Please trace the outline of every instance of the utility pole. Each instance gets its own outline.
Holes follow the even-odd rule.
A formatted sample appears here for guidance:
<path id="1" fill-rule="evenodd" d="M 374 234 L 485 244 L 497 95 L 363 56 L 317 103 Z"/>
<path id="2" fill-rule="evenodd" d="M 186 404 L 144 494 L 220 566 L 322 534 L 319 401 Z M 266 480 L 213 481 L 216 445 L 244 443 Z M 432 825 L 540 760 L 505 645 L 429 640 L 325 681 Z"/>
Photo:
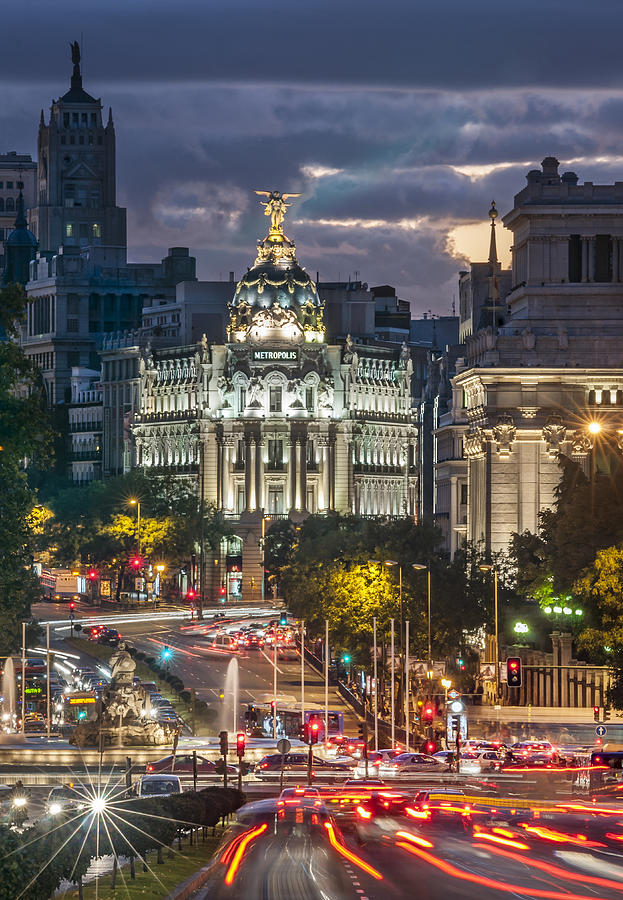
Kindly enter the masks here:
<path id="1" fill-rule="evenodd" d="M 197 619 L 202 621 L 205 598 L 205 502 L 204 498 L 205 492 L 205 456 L 204 445 L 201 433 L 199 434 L 200 448 L 200 452 L 199 456 L 200 462 L 200 536 L 200 589 L 197 610 Z"/>

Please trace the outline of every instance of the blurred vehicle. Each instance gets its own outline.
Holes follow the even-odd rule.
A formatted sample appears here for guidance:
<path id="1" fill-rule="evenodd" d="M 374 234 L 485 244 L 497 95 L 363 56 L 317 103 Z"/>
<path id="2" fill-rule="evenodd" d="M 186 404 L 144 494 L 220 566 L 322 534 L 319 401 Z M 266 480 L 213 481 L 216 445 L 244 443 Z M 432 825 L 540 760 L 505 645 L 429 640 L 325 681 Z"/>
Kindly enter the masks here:
<path id="1" fill-rule="evenodd" d="M 288 787 L 283 789 L 280 795 L 280 799 L 295 797 L 305 797 L 320 798 L 320 794 L 317 788 L 313 787 L 300 787 Z"/>
<path id="2" fill-rule="evenodd" d="M 392 778 L 401 777 L 408 775 L 425 773 L 434 774 L 446 772 L 449 767 L 444 762 L 433 757 L 420 753 L 402 753 L 392 759 L 386 760 L 378 764 L 378 773 L 383 778 Z"/>
<path id="3" fill-rule="evenodd" d="M 289 661 L 298 660 L 299 658 L 299 653 L 296 645 L 292 644 L 287 645 L 281 644 L 277 647 L 277 656 L 279 660 Z"/>
<path id="4" fill-rule="evenodd" d="M 235 639 L 228 634 L 221 632 L 218 633 L 206 635 L 209 647 L 218 650 L 228 652 L 237 652 L 239 648 L 238 640 Z"/>
<path id="5" fill-rule="evenodd" d="M 449 764 L 454 761 L 456 755 L 455 751 L 449 750 L 445 750 L 441 751 L 438 751 L 433 754 L 432 755 L 434 759 L 438 759 L 442 762 Z"/>
<path id="6" fill-rule="evenodd" d="M 282 761 L 282 754 L 271 754 L 263 757 L 255 768 L 255 775 L 262 780 L 270 780 L 280 777 Z M 327 761 L 315 756 L 312 759 L 312 777 L 338 777 L 342 774 L 350 772 L 350 767 L 341 763 Z M 308 753 L 289 753 L 284 755 L 284 763 L 283 767 L 284 777 L 302 776 L 306 775 L 308 768 Z"/>
<path id="7" fill-rule="evenodd" d="M 337 740 L 329 738 L 325 743 L 327 755 L 336 756 L 349 756 L 355 759 L 361 759 L 365 745 L 365 740 L 343 736 Z"/>
<path id="8" fill-rule="evenodd" d="M 264 639 L 258 635 L 253 633 L 249 633 L 242 638 L 238 640 L 238 645 L 243 647 L 245 649 L 253 649 L 260 650 L 264 645 Z"/>
<path id="9" fill-rule="evenodd" d="M 53 816 L 69 809 L 82 810 L 88 808 L 93 792 L 93 788 L 88 788 L 80 784 L 75 785 L 61 786 L 53 787 L 49 793 L 46 802 L 45 809 L 46 813 Z"/>
<path id="10" fill-rule="evenodd" d="M 182 786 L 181 781 L 178 775 L 172 774 L 167 775 L 161 774 L 149 774 L 141 777 L 135 787 L 137 797 L 162 797 L 182 793 Z"/>
<path id="11" fill-rule="evenodd" d="M 57 573 L 56 578 L 54 599 L 56 602 L 87 601 L 86 580 L 84 576 L 67 573 Z"/>
<path id="12" fill-rule="evenodd" d="M 24 733 L 40 733 L 46 731 L 46 719 L 41 713 L 27 713 L 24 717 Z"/>
<path id="13" fill-rule="evenodd" d="M 516 742 L 510 745 L 509 750 L 514 757 L 529 757 L 535 755 L 547 755 L 553 758 L 556 754 L 555 747 L 548 741 L 534 741 L 529 740 Z"/>
<path id="14" fill-rule="evenodd" d="M 171 754 L 161 759 L 150 763 L 146 764 L 146 773 L 150 774 L 175 772 L 173 773 L 193 776 L 193 758 L 192 754 L 184 754 L 176 755 L 174 764 L 172 769 L 174 758 Z M 207 758 L 197 755 L 197 771 L 198 775 L 209 776 L 217 776 L 215 763 Z M 228 765 L 227 772 L 232 775 L 236 774 L 237 770 L 234 766 Z"/>
<path id="15" fill-rule="evenodd" d="M 352 787 L 358 791 L 373 788 L 378 788 L 387 786 L 382 779 L 376 778 L 363 778 L 349 778 L 344 783 L 344 787 Z"/>
<path id="16" fill-rule="evenodd" d="M 386 790 L 372 792 L 358 803 L 356 807 L 356 815 L 354 820 L 355 834 L 359 844 L 371 840 L 379 840 L 386 834 L 392 834 L 406 825 L 407 815 L 405 811 L 411 802 L 410 798 L 402 794 Z"/>
<path id="17" fill-rule="evenodd" d="M 487 772 L 501 771 L 504 760 L 503 756 L 498 751 L 490 750 L 482 750 L 478 751 L 460 754 L 460 773 L 469 775 L 473 774 L 477 775 Z"/>
<path id="18" fill-rule="evenodd" d="M 88 639 L 95 641 L 99 635 L 106 627 L 105 625 L 97 624 L 91 626 L 86 629 L 88 635 Z"/>
<path id="19" fill-rule="evenodd" d="M 426 817 L 420 821 L 426 821 L 430 824 L 451 825 L 467 830 L 471 825 L 470 806 L 463 791 L 459 789 L 442 787 L 436 789 L 424 790 L 416 792 L 412 807 L 415 812 L 425 813 Z"/>
<path id="20" fill-rule="evenodd" d="M 401 751 L 396 749 L 383 749 L 385 750 L 373 751 L 368 751 L 368 776 L 377 776 L 379 773 L 379 767 L 382 763 L 390 761 L 401 755 Z M 365 759 L 360 758 L 354 771 L 355 778 L 366 778 L 366 768 Z"/>

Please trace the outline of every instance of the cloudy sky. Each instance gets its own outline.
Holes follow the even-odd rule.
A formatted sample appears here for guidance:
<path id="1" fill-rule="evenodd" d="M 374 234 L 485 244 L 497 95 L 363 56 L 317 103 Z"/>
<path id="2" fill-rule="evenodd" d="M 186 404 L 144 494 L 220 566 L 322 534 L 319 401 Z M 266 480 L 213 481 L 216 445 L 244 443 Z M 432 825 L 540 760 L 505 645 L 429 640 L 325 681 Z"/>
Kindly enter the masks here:
<path id="1" fill-rule="evenodd" d="M 524 0 L 508 4 L 490 0 L 316 0 L 313 4 L 287 0 L 178 0 L 177 4 L 161 0 L 23 1 L 3 10 L 3 51 L 0 57 L 0 149 L 35 153 L 39 110 L 65 91 L 71 71 L 69 41 L 82 38 L 84 87 L 113 108 L 117 137 L 119 203 L 128 207 L 130 259 L 158 259 L 169 246 L 188 245 L 198 260 L 198 276 L 210 279 L 240 274 L 253 259 L 255 242 L 266 228 L 253 188 L 303 192 L 288 216 L 287 231 L 297 242 L 299 261 L 324 281 L 356 276 L 372 284 L 393 283 L 416 315 L 427 310 L 448 314 L 455 294 L 457 273 L 468 259 L 487 258 L 487 211 L 493 197 L 502 213 L 511 208 L 513 195 L 525 185 L 525 173 L 547 155 L 554 155 L 586 181 L 623 180 L 623 95 L 620 42 L 623 11 L 621 0 Z M 499 235 L 499 243 L 506 262 L 511 236 Z"/>

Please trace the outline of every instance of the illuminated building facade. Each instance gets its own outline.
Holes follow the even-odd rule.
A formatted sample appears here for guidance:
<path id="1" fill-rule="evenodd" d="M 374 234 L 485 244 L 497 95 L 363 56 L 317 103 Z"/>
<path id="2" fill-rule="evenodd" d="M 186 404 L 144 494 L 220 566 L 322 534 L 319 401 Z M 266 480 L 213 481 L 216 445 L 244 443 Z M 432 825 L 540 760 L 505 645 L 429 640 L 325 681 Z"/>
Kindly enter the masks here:
<path id="1" fill-rule="evenodd" d="M 540 169 L 528 172 L 526 187 L 515 196 L 514 208 L 502 220 L 514 235 L 511 289 L 504 302 L 502 325 L 489 325 L 466 338 L 465 358 L 457 361 L 451 405 L 437 432 L 438 448 L 447 437 L 448 447 L 462 435 L 465 463 L 456 460 L 457 489 L 464 491 L 466 522 L 457 521 L 461 504 L 454 504 L 450 529 L 492 551 L 506 550 L 513 533 L 538 530 L 540 512 L 553 506 L 561 474 L 560 453 L 580 462 L 588 473 L 608 466 L 605 443 L 622 446 L 619 431 L 623 426 L 623 182 L 608 185 L 580 184 L 572 171 L 559 175 L 557 160 L 548 156 Z M 452 467 L 440 464 L 438 455 L 438 489 Z M 597 436 L 588 426 L 598 421 Z M 461 489 L 464 465 L 467 487 Z"/>
<path id="2" fill-rule="evenodd" d="M 349 337 L 339 345 L 326 342 L 322 303 L 314 282 L 297 261 L 294 243 L 282 231 L 287 195 L 266 192 L 265 208 L 272 221 L 267 237 L 258 243 L 257 259 L 232 292 L 226 342 L 212 345 L 205 339 L 185 347 L 146 350 L 140 360 L 140 409 L 132 425 L 139 467 L 195 478 L 205 498 L 235 522 L 236 537 L 227 542 L 211 567 L 206 597 L 214 596 L 223 583 L 230 598 L 260 599 L 263 595 L 262 539 L 269 517 L 300 520 L 308 514 L 338 512 L 389 517 L 415 514 L 417 501 L 417 432 L 411 412 L 411 361 L 407 345 L 390 347 L 356 343 Z"/>

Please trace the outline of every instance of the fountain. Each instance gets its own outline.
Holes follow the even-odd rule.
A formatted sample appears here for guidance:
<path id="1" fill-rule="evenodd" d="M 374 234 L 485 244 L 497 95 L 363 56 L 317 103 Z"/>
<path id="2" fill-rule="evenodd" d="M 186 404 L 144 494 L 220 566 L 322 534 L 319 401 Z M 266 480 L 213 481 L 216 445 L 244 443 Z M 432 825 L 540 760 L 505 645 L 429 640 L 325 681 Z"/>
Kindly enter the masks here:
<path id="1" fill-rule="evenodd" d="M 0 730 L 0 744 L 11 745 L 18 743 L 26 743 L 26 738 L 24 734 L 15 734 L 17 721 L 16 716 L 16 690 L 15 665 L 12 657 L 8 657 L 5 664 L 2 676 L 1 686 L 2 696 L 2 730 Z M 5 727 L 8 731 L 4 731 Z"/>
<path id="2" fill-rule="evenodd" d="M 220 728 L 235 734 L 238 730 L 239 677 L 238 660 L 232 657 L 228 665 L 226 673 L 224 689 L 224 697 L 220 720 Z"/>

